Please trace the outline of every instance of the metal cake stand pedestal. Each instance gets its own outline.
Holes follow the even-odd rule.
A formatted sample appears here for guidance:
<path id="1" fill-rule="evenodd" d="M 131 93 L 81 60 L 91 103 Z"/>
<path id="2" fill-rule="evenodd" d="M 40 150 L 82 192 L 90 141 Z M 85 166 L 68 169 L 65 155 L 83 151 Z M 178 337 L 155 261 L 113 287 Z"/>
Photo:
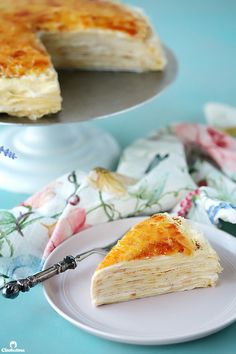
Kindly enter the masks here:
<path id="1" fill-rule="evenodd" d="M 172 52 L 166 47 L 166 52 L 168 64 L 164 72 L 131 73 L 125 72 L 59 71 L 59 78 L 63 100 L 63 108 L 61 112 L 36 121 L 32 121 L 26 118 L 11 117 L 4 114 L 0 115 L 0 124 L 9 126 L 0 132 L 0 145 L 15 153 L 18 159 L 12 159 L 0 154 L 0 187 L 14 192 L 33 193 L 51 180 L 71 170 L 78 168 L 86 171 L 97 166 L 108 168 L 114 168 L 119 156 L 120 150 L 118 144 L 112 136 L 103 130 L 93 127 L 88 121 L 108 117 L 131 109 L 143 104 L 158 95 L 174 81 L 177 73 L 177 62 Z"/>

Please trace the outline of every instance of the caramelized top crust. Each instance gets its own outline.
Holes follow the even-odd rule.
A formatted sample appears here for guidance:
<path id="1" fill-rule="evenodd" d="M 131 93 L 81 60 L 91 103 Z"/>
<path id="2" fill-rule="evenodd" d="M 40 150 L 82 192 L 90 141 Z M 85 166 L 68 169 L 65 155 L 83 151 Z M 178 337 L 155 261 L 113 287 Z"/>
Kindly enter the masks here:
<path id="1" fill-rule="evenodd" d="M 194 243 L 183 232 L 180 227 L 179 221 L 173 218 L 171 219 L 165 214 L 157 214 L 140 223 L 128 231 L 122 239 L 117 244 L 106 256 L 102 262 L 99 265 L 98 270 L 112 265 L 118 263 L 126 261 L 146 259 L 156 256 L 165 255 L 172 255 L 178 253 L 182 253 L 187 256 L 190 256 L 194 250 Z"/>
<path id="2" fill-rule="evenodd" d="M 144 40 L 148 38 L 151 34 L 151 29 L 146 20 L 139 12 L 131 10 L 126 6 L 107 0 L 0 0 L 0 74 L 10 77 L 19 77 L 27 73 L 39 74 L 47 69 L 51 65 L 46 53 L 32 33 L 39 31 L 61 32 L 91 29 L 111 30 L 120 32 L 126 35 Z M 18 53 L 19 48 L 23 48 L 22 52 Z"/>
<path id="3" fill-rule="evenodd" d="M 6 77 L 20 77 L 26 74 L 34 73 L 36 75 L 46 71 L 51 65 L 49 57 L 41 44 L 35 35 L 31 31 L 29 27 L 23 23 L 19 23 L 10 21 L 6 19 L 0 19 L 0 78 L 2 74 Z"/>

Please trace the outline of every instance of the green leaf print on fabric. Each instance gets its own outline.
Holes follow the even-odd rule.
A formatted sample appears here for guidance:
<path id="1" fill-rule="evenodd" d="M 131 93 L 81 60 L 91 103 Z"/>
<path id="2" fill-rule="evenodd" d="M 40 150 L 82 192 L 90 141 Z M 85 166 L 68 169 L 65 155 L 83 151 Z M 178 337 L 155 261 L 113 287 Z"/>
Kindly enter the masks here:
<path id="1" fill-rule="evenodd" d="M 129 195 L 136 198 L 137 199 L 136 204 L 134 211 L 131 215 L 136 215 L 140 214 L 145 211 L 145 209 L 151 208 L 154 205 L 159 206 L 160 211 L 161 210 L 161 206 L 159 202 L 162 196 L 163 192 L 165 188 L 166 182 L 168 178 L 168 175 L 166 174 L 159 180 L 157 185 L 153 188 L 147 179 L 142 180 L 142 182 L 133 188 L 129 188 Z"/>
<path id="2" fill-rule="evenodd" d="M 1 239 L 5 237 L 16 229 L 17 220 L 14 215 L 10 212 L 6 211 L 0 211 L 0 239 Z"/>

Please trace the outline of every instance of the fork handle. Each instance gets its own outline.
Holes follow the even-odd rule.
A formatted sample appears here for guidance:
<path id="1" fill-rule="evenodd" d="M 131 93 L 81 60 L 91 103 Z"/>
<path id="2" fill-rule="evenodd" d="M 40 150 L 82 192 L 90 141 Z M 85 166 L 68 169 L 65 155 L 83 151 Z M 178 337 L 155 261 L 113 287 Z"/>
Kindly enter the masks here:
<path id="1" fill-rule="evenodd" d="M 70 269 L 75 269 L 77 266 L 77 261 L 81 260 L 77 257 L 70 256 L 66 256 L 63 260 L 46 269 L 26 278 L 21 279 L 14 281 L 9 282 L 3 287 L 2 294 L 5 298 L 13 299 L 17 297 L 20 292 L 27 292 L 31 288 L 44 281 L 56 275 L 64 272 Z"/>

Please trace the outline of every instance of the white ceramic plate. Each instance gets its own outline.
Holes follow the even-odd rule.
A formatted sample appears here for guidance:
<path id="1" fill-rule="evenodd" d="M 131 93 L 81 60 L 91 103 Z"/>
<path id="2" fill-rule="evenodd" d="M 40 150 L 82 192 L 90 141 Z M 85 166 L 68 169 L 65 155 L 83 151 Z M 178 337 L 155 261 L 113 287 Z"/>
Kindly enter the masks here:
<path id="1" fill-rule="evenodd" d="M 121 342 L 137 344 L 169 344 L 193 340 L 213 333 L 227 326 L 236 320 L 236 238 L 214 228 L 208 226 L 196 224 L 204 233 L 220 256 L 221 262 L 224 269 L 219 282 L 215 288 L 197 289 L 190 291 L 168 294 L 120 303 L 101 306 L 97 308 L 92 305 L 90 295 L 90 281 L 97 265 L 102 258 L 102 255 L 92 255 L 80 263 L 77 268 L 48 280 L 44 284 L 45 295 L 50 305 L 65 319 L 82 329 L 92 334 L 108 339 Z M 131 218 L 95 226 L 70 238 L 56 249 L 49 257 L 45 264 L 45 268 L 62 259 L 67 255 L 73 255 L 95 247 L 105 245 L 118 237 L 144 218 Z"/>

